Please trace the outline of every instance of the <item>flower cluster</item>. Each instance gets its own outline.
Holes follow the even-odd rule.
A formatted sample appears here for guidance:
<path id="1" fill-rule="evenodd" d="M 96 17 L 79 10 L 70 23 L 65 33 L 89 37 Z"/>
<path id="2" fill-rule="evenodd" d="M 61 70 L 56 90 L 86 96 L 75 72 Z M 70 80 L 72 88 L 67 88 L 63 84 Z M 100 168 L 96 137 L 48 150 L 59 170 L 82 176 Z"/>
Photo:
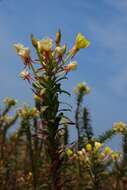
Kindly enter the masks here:
<path id="1" fill-rule="evenodd" d="M 15 106 L 17 102 L 17 101 L 10 97 L 6 97 L 3 101 L 6 106 Z"/>
<path id="2" fill-rule="evenodd" d="M 5 115 L 0 118 L 0 123 L 1 121 L 3 125 L 8 125 L 13 119 L 11 116 Z"/>
<path id="3" fill-rule="evenodd" d="M 86 144 L 85 147 L 80 150 L 76 153 L 75 153 L 69 148 L 67 151 L 67 155 L 72 159 L 77 159 L 86 163 L 88 162 L 90 164 L 92 160 L 93 156 L 95 160 L 95 158 L 100 162 L 104 162 L 102 163 L 106 162 L 106 163 L 111 160 L 114 161 L 119 160 L 121 156 L 122 155 L 118 152 L 113 151 L 110 147 L 104 147 L 104 144 L 103 144 L 99 142 L 95 141 L 94 144 L 89 144 L 91 143 Z"/>
<path id="4" fill-rule="evenodd" d="M 33 107 L 34 108 L 31 108 L 25 105 L 23 108 L 18 111 L 19 116 L 25 119 L 33 118 L 38 116 L 39 114 L 39 110 L 38 112 L 37 108 Z"/>
<path id="5" fill-rule="evenodd" d="M 127 131 L 127 124 L 120 121 L 121 122 L 118 122 L 114 123 L 113 128 L 112 130 L 117 133 L 123 133 Z"/>
<path id="6" fill-rule="evenodd" d="M 77 62 L 75 61 L 71 61 L 72 57 L 82 48 L 86 48 L 88 47 L 90 43 L 89 42 L 82 34 L 78 33 L 73 47 L 72 49 L 67 51 L 67 47 L 66 44 L 62 45 L 60 44 L 61 42 L 61 33 L 59 30 L 56 34 L 55 47 L 54 46 L 53 40 L 51 38 L 47 37 L 40 40 L 36 39 L 32 34 L 31 37 L 32 44 L 36 50 L 38 57 L 37 59 L 33 60 L 31 57 L 30 53 L 30 49 L 19 43 L 15 44 L 14 43 L 15 50 L 16 48 L 16 53 L 20 56 L 23 61 L 25 65 L 25 69 L 20 73 L 21 78 L 28 81 L 30 84 L 30 81 L 35 79 L 35 80 L 39 79 L 40 75 L 40 72 L 47 72 L 48 69 L 54 67 L 54 71 L 55 73 L 59 73 L 64 72 L 65 74 L 76 69 L 77 67 Z M 30 69 L 33 71 L 34 77 L 32 77 L 30 72 L 26 69 Z M 38 64 L 34 64 L 37 63 L 39 64 L 41 68 L 36 68 L 34 67 Z M 53 63 L 52 65 L 51 63 L 51 59 Z"/>
<path id="7" fill-rule="evenodd" d="M 85 95 L 90 93 L 90 89 L 85 82 L 81 82 L 83 83 L 79 83 L 74 90 L 75 93 L 78 94 L 83 93 Z"/>

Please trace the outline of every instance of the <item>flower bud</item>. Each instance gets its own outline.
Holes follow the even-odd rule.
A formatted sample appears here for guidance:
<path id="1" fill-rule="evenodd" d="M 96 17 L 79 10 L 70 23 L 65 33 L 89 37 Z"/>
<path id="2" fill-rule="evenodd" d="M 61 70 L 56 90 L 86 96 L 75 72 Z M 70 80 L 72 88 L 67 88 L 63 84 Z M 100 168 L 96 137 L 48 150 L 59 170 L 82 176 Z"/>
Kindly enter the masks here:
<path id="1" fill-rule="evenodd" d="M 91 90 L 90 89 L 85 82 L 81 82 L 83 83 L 79 83 L 74 90 L 74 91 L 76 94 L 83 93 L 84 95 L 89 94 Z"/>
<path id="2" fill-rule="evenodd" d="M 106 155 L 110 155 L 112 152 L 111 148 L 110 147 L 106 147 L 104 150 L 104 152 Z"/>
<path id="3" fill-rule="evenodd" d="M 102 146 L 103 145 L 99 142 L 94 142 L 94 146 L 96 150 L 99 150 Z"/>
<path id="4" fill-rule="evenodd" d="M 57 33 L 56 31 L 56 46 L 60 46 L 61 36 L 61 32 L 60 29 Z"/>
<path id="5" fill-rule="evenodd" d="M 38 112 L 37 108 L 33 107 L 31 110 L 31 114 L 30 112 L 31 116 L 31 117 L 35 117 L 39 115 L 39 110 Z"/>
<path id="6" fill-rule="evenodd" d="M 121 122 L 118 122 L 114 123 L 113 127 L 113 131 L 116 132 L 121 133 L 126 131 L 126 128 L 127 124 L 124 123 L 120 121 Z"/>
<path id="7" fill-rule="evenodd" d="M 73 151 L 69 148 L 68 147 L 66 154 L 67 152 L 67 154 L 69 157 L 73 155 Z"/>
<path id="8" fill-rule="evenodd" d="M 41 100 L 41 97 L 35 94 L 34 95 L 34 99 L 38 102 L 42 101 Z"/>
<path id="9" fill-rule="evenodd" d="M 37 48 L 38 42 L 36 38 L 35 38 L 33 34 L 31 34 L 31 39 L 32 45 L 36 48 Z"/>
<path id="10" fill-rule="evenodd" d="M 77 62 L 75 61 L 72 62 L 66 66 L 64 67 L 64 71 L 67 72 L 71 71 L 76 70 L 77 66 Z"/>
<path id="11" fill-rule="evenodd" d="M 13 106 L 17 103 L 17 101 L 9 97 L 7 97 L 3 100 L 4 104 L 8 105 Z"/>
<path id="12" fill-rule="evenodd" d="M 87 145 L 86 143 L 86 148 L 85 146 L 86 151 L 91 152 L 92 150 L 92 145 L 88 143 Z"/>

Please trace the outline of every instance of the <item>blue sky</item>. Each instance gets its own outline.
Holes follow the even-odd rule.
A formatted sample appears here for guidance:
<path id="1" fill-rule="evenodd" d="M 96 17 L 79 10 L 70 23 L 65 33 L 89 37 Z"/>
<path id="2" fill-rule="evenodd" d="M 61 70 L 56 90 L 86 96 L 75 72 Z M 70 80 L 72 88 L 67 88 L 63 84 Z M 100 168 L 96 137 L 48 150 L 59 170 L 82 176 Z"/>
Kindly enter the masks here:
<path id="1" fill-rule="evenodd" d="M 54 38 L 56 31 L 61 28 L 63 36 L 63 43 L 67 41 L 69 49 L 73 44 L 77 33 L 80 32 L 86 36 L 91 41 L 91 45 L 88 49 L 82 50 L 76 57 L 78 64 L 78 70 L 69 74 L 69 81 L 64 86 L 71 91 L 78 82 L 86 81 L 92 90 L 90 95 L 86 99 L 86 103 L 91 113 L 92 120 L 92 124 L 96 133 L 99 134 L 104 130 L 110 128 L 115 121 L 121 120 L 127 123 L 127 116 L 126 118 L 127 108 L 126 104 L 127 102 L 127 10 L 127 0 L 66 0 L 62 1 L 58 0 L 21 0 L 23 1 L 15 0 L 0 0 L 0 25 L 1 23 L 0 32 L 0 75 L 1 93 L 0 100 L 6 96 L 14 97 L 19 100 L 20 103 L 27 102 L 32 104 L 32 97 L 31 92 L 27 84 L 19 78 L 19 73 L 23 67 L 21 60 L 16 56 L 14 48 L 12 46 L 13 43 L 20 42 L 27 46 L 31 47 L 29 35 L 32 33 L 40 39 L 46 36 L 52 37 Z M 74 96 L 72 96 L 71 102 L 74 102 Z"/>

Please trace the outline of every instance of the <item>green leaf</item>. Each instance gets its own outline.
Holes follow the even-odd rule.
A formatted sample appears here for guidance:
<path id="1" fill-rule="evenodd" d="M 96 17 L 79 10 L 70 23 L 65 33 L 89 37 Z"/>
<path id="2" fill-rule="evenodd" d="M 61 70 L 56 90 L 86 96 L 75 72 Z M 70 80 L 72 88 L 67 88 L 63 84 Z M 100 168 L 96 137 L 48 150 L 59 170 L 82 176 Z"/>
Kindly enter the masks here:
<path id="1" fill-rule="evenodd" d="M 69 96 L 70 96 L 72 95 L 68 92 L 64 90 L 61 90 L 58 92 L 66 94 Z"/>

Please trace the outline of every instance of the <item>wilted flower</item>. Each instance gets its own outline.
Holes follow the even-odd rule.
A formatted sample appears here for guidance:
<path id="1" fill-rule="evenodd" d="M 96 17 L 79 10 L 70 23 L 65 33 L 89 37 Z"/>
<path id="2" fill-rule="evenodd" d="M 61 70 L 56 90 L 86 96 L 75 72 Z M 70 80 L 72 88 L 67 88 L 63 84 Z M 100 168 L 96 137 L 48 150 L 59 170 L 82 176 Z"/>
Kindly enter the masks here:
<path id="1" fill-rule="evenodd" d="M 121 122 L 118 122 L 114 123 L 113 127 L 113 131 L 116 132 L 125 132 L 126 130 L 126 128 L 127 124 L 124 123 L 120 121 Z"/>
<path id="2" fill-rule="evenodd" d="M 14 106 L 17 102 L 17 101 L 10 97 L 7 97 L 3 100 L 4 104 L 11 106 Z"/>
<path id="3" fill-rule="evenodd" d="M 27 80 L 30 81 L 32 79 L 28 71 L 27 70 L 23 70 L 20 74 L 20 76 L 23 80 Z"/>
<path id="4" fill-rule="evenodd" d="M 83 147 L 81 150 L 84 155 L 86 154 L 86 151 Z"/>
<path id="5" fill-rule="evenodd" d="M 19 116 L 20 116 L 25 119 L 26 119 L 38 116 L 39 114 L 39 110 L 38 112 L 37 108 L 33 107 L 34 108 L 29 108 L 28 106 L 24 106 L 23 108 L 19 110 Z"/>
<path id="6" fill-rule="evenodd" d="M 33 109 L 32 107 L 30 111 L 31 117 L 35 117 L 39 115 L 39 112 L 36 107 L 33 107 Z"/>
<path id="7" fill-rule="evenodd" d="M 102 143 L 98 142 L 94 142 L 94 146 L 95 150 L 99 150 L 103 145 Z"/>
<path id="8" fill-rule="evenodd" d="M 90 89 L 85 82 L 81 82 L 83 83 L 79 83 L 74 90 L 74 91 L 76 94 L 83 93 L 85 96 L 85 94 L 89 94 L 90 93 Z"/>
<path id="9" fill-rule="evenodd" d="M 47 51 L 48 52 L 49 50 L 50 52 L 53 44 L 53 42 L 51 38 L 45 38 L 37 42 L 39 52 L 42 53 L 43 51 Z"/>
<path id="10" fill-rule="evenodd" d="M 75 70 L 77 67 L 77 63 L 78 62 L 74 61 L 72 62 L 66 66 L 64 67 L 64 71 L 67 72 L 72 71 L 70 70 Z"/>
<path id="11" fill-rule="evenodd" d="M 82 151 L 83 150 L 81 150 L 77 152 L 79 158 L 82 162 L 85 158 L 84 155 Z"/>
<path id="12" fill-rule="evenodd" d="M 31 64 L 30 50 L 29 48 L 25 47 L 24 46 L 24 45 L 17 43 L 19 44 L 14 44 L 14 46 L 18 55 L 21 57 L 24 62 L 24 64 L 30 66 Z"/>
<path id="13" fill-rule="evenodd" d="M 77 155 L 83 156 L 83 152 L 81 150 L 77 152 L 79 154 Z"/>
<path id="14" fill-rule="evenodd" d="M 21 51 L 20 50 L 24 48 L 24 45 L 23 44 L 17 43 L 18 44 L 14 44 L 14 46 L 16 50 L 17 54 Z"/>
<path id="15" fill-rule="evenodd" d="M 55 48 L 55 52 L 56 52 L 58 56 L 61 56 L 65 53 L 66 49 L 66 45 L 61 46 L 63 47 L 58 46 Z"/>
<path id="16" fill-rule="evenodd" d="M 9 115 L 5 115 L 1 117 L 1 121 L 5 124 L 8 124 L 12 121 L 12 117 L 8 116 Z"/>

